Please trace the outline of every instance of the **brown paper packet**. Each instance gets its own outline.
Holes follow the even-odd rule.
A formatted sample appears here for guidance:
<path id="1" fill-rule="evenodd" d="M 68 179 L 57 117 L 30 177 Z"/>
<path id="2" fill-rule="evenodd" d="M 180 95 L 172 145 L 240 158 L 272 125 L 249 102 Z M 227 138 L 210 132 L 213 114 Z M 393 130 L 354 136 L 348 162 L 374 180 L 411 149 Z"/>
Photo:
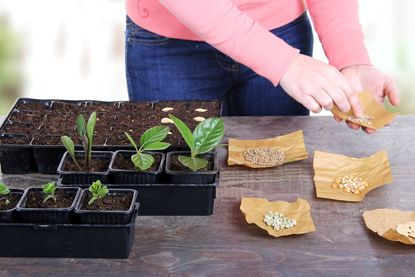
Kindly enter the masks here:
<path id="1" fill-rule="evenodd" d="M 345 201 L 359 202 L 363 200 L 366 194 L 370 191 L 385 184 L 392 183 L 392 178 L 391 171 L 387 154 L 385 150 L 383 150 L 369 157 L 363 158 L 354 158 L 342 155 L 335 154 L 317 151 L 315 152 L 313 165 L 315 174 L 314 179 L 317 197 Z M 346 175 L 358 175 L 364 180 L 368 182 L 368 187 L 356 195 L 350 192 L 346 192 L 339 188 L 333 188 L 332 185 L 336 178 L 345 176 Z"/>
<path id="2" fill-rule="evenodd" d="M 285 155 L 285 163 L 287 163 L 302 160 L 308 158 L 308 153 L 305 146 L 304 141 L 303 131 L 301 130 L 285 135 L 280 136 L 273 138 L 264 139 L 256 140 L 244 140 L 229 138 L 228 155 L 228 165 L 242 165 L 253 168 L 267 168 L 271 166 L 258 165 L 248 161 L 244 157 L 243 152 L 249 148 L 264 147 L 274 147 L 284 151 Z"/>
<path id="3" fill-rule="evenodd" d="M 247 223 L 251 224 L 255 224 L 259 227 L 267 231 L 269 235 L 276 237 L 292 235 L 293 234 L 302 234 L 315 231 L 315 227 L 311 217 L 310 209 L 311 210 L 309 203 L 306 200 L 299 198 L 294 202 L 288 202 L 282 201 L 270 202 L 266 199 L 262 198 L 247 198 L 242 198 L 240 209 L 244 213 Z M 271 226 L 267 226 L 264 222 L 264 216 L 267 211 L 280 212 L 286 217 L 297 221 L 297 225 L 288 229 L 274 230 Z"/>
<path id="4" fill-rule="evenodd" d="M 394 209 L 374 209 L 376 210 L 364 211 L 363 216 L 367 228 L 371 230 L 381 236 L 391 241 L 398 241 L 406 244 L 415 245 L 415 239 L 398 233 L 395 228 L 399 224 L 405 224 L 412 221 L 415 221 L 415 211 L 402 211 Z"/>
<path id="5" fill-rule="evenodd" d="M 382 128 L 386 125 L 390 124 L 395 118 L 399 113 L 391 113 L 387 111 L 385 107 L 378 102 L 369 92 L 359 92 L 358 95 L 363 112 L 364 115 L 371 116 L 373 117 L 372 124 L 361 124 L 354 122 L 356 124 L 366 127 L 374 129 L 378 129 Z M 353 112 L 349 111 L 348 113 L 344 113 L 335 105 L 331 111 L 334 115 L 344 120 L 348 120 L 349 116 L 353 116 Z"/>

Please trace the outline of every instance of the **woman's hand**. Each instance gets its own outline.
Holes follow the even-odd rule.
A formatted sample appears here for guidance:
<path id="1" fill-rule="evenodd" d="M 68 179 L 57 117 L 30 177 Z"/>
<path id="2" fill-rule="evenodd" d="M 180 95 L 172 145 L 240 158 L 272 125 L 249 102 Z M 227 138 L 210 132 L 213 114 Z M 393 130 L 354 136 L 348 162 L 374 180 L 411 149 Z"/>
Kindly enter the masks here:
<path id="1" fill-rule="evenodd" d="M 285 91 L 292 97 L 308 109 L 315 113 L 319 113 L 322 109 L 331 110 L 335 103 L 341 111 L 346 112 L 352 109 L 354 114 L 360 116 L 362 112 L 356 92 L 349 84 L 344 76 L 334 67 L 307 56 L 300 54 L 294 59 L 284 76 L 280 79 L 280 84 Z"/>
<path id="2" fill-rule="evenodd" d="M 399 90 L 396 84 L 392 78 L 384 73 L 380 71 L 373 66 L 369 65 L 355 65 L 344 68 L 340 71 L 347 80 L 350 85 L 355 92 L 366 91 L 372 93 L 377 101 L 383 105 L 385 97 L 387 96 L 391 104 L 395 106 L 399 105 Z M 360 126 L 349 122 L 347 122 L 349 127 L 356 130 L 360 128 Z M 370 134 L 376 131 L 373 129 L 367 128 L 363 128 L 365 132 Z M 342 120 L 338 118 L 334 118 L 338 121 Z"/>

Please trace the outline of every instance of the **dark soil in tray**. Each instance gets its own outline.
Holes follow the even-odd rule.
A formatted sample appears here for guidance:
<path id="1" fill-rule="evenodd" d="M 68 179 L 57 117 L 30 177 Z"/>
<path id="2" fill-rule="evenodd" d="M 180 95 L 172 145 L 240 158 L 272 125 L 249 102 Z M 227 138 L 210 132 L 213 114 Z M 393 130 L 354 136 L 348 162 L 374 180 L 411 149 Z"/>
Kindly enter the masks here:
<path id="1" fill-rule="evenodd" d="M 80 110 L 85 104 L 84 102 L 75 102 L 71 103 L 58 101 L 55 101 L 52 106 L 52 110 L 54 111 L 58 111 L 61 113 L 74 113 Z"/>
<path id="2" fill-rule="evenodd" d="M 94 111 L 98 113 L 101 112 L 110 113 L 114 114 L 118 109 L 119 103 L 117 102 L 110 103 L 98 102 L 87 102 L 85 106 L 83 108 L 82 106 L 81 112 L 90 113 L 91 113 Z"/>
<path id="3" fill-rule="evenodd" d="M 129 192 L 124 194 L 109 194 L 102 199 L 100 200 L 96 200 L 92 205 L 88 205 L 88 202 L 92 195 L 88 192 L 86 196 L 83 200 L 81 207 L 82 210 L 120 210 L 122 211 L 129 210 L 133 196 L 133 192 Z"/>
<path id="4" fill-rule="evenodd" d="M 3 132 L 11 134 L 30 134 L 34 132 L 36 128 L 37 127 L 30 123 L 14 122 L 8 122 L 3 126 L 2 130 Z"/>
<path id="5" fill-rule="evenodd" d="M 31 123 L 39 123 L 44 119 L 45 115 L 40 112 L 30 111 L 22 111 L 16 110 L 10 115 L 9 120 L 13 122 L 14 121 L 26 122 Z"/>
<path id="6" fill-rule="evenodd" d="M 22 195 L 20 194 L 16 194 L 12 193 L 6 198 L 10 201 L 7 205 L 5 199 L 5 197 L 4 196 L 0 196 L 0 210 L 7 210 L 15 208 Z"/>
<path id="7" fill-rule="evenodd" d="M 0 136 L 0 144 L 7 144 L 22 145 L 29 144 L 31 139 L 28 138 L 23 136 L 13 137 L 8 137 L 7 135 L 5 136 Z"/>
<path id="8" fill-rule="evenodd" d="M 90 170 L 84 172 L 107 172 L 110 161 L 110 157 L 106 158 L 95 158 L 93 157 L 91 161 Z M 68 155 L 68 160 L 67 160 L 63 170 L 65 171 L 72 172 L 79 172 L 79 170 L 71 158 Z M 80 166 L 83 167 L 84 163 L 84 159 L 82 158 L 77 158 L 77 160 Z"/>
<path id="9" fill-rule="evenodd" d="M 136 168 L 131 160 L 131 155 L 129 154 L 121 153 L 123 154 L 118 154 L 115 159 L 115 161 L 113 167 L 115 169 L 131 170 L 135 171 L 142 172 Z M 155 161 L 151 167 L 147 170 L 144 172 L 156 172 L 158 169 L 160 165 L 161 159 L 161 155 L 153 155 Z"/>
<path id="10" fill-rule="evenodd" d="M 61 140 L 61 136 L 50 136 L 46 135 L 48 136 L 43 136 L 35 137 L 32 142 L 33 145 L 62 145 L 63 148 L 63 145 Z M 76 145 L 81 145 L 81 142 L 76 133 L 75 135 L 71 137 Z"/>
<path id="11" fill-rule="evenodd" d="M 57 190 L 56 188 L 56 203 L 51 199 L 50 199 L 44 203 L 43 202 L 44 196 L 43 192 L 39 191 L 29 191 L 27 197 L 25 208 L 67 208 L 71 206 L 76 195 L 76 193 L 72 191 L 71 192 L 67 192 L 63 190 L 58 188 Z"/>
<path id="12" fill-rule="evenodd" d="M 43 111 L 51 109 L 50 108 L 50 104 L 52 104 L 48 101 L 44 102 L 46 101 L 20 101 L 16 104 L 15 108 L 21 110 Z"/>
<path id="13" fill-rule="evenodd" d="M 179 162 L 178 157 L 180 155 L 172 155 L 171 157 L 170 170 L 175 171 L 193 172 L 192 170 L 186 167 L 185 167 Z M 208 160 L 208 165 L 204 168 L 197 171 L 197 172 L 201 172 L 212 171 L 214 168 L 214 160 L 212 156 L 200 155 L 199 158 L 203 158 Z"/>

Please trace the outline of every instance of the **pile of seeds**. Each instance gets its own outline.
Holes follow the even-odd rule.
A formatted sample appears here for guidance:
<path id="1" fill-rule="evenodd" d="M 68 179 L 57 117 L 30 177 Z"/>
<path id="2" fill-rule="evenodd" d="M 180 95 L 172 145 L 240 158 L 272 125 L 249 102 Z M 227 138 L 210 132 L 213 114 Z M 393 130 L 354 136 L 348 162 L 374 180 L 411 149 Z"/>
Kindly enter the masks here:
<path id="1" fill-rule="evenodd" d="M 264 166 L 275 166 L 282 165 L 285 161 L 285 153 L 281 150 L 277 148 L 265 147 L 261 147 L 257 148 L 250 148 L 242 152 L 245 160 L 257 165 Z"/>
<path id="2" fill-rule="evenodd" d="M 297 225 L 297 223 L 295 219 L 291 219 L 284 217 L 283 213 L 268 211 L 264 216 L 264 224 L 265 222 L 267 226 L 272 226 L 274 230 L 287 229 L 291 228 Z"/>
<path id="3" fill-rule="evenodd" d="M 375 118 L 372 116 L 363 115 L 361 116 L 355 116 L 353 115 L 348 117 L 347 120 L 361 125 L 361 124 L 368 125 L 372 125 L 372 120 Z"/>
<path id="4" fill-rule="evenodd" d="M 400 234 L 405 236 L 406 237 L 410 237 L 415 238 L 415 221 L 414 221 L 403 224 L 398 224 L 396 227 L 396 231 Z"/>
<path id="5" fill-rule="evenodd" d="M 343 177 L 338 177 L 332 185 L 333 188 L 338 188 L 342 189 L 346 192 L 355 193 L 353 194 L 358 194 L 362 191 L 368 187 L 368 185 L 367 181 L 364 181 L 361 177 L 357 176 L 349 175 L 347 175 Z"/>

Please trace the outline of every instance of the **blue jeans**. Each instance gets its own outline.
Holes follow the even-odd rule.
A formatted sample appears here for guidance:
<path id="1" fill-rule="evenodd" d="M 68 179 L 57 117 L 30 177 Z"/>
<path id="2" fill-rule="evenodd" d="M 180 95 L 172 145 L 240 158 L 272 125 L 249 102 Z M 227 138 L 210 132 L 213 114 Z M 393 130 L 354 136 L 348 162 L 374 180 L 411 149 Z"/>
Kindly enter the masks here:
<path id="1" fill-rule="evenodd" d="M 270 81 L 257 74 L 247 67 L 233 60 L 205 42 L 201 42 L 168 38 L 151 32 L 136 25 L 127 16 L 126 39 L 126 74 L 129 97 L 131 101 L 182 100 L 200 100 L 221 99 L 224 104 L 224 115 L 237 116 L 303 115 L 308 115 L 309 111 L 284 92 L 280 86 L 274 87 Z M 292 46 L 300 50 L 302 54 L 312 56 L 313 40 L 311 25 L 306 13 L 290 23 L 271 32 Z"/>

